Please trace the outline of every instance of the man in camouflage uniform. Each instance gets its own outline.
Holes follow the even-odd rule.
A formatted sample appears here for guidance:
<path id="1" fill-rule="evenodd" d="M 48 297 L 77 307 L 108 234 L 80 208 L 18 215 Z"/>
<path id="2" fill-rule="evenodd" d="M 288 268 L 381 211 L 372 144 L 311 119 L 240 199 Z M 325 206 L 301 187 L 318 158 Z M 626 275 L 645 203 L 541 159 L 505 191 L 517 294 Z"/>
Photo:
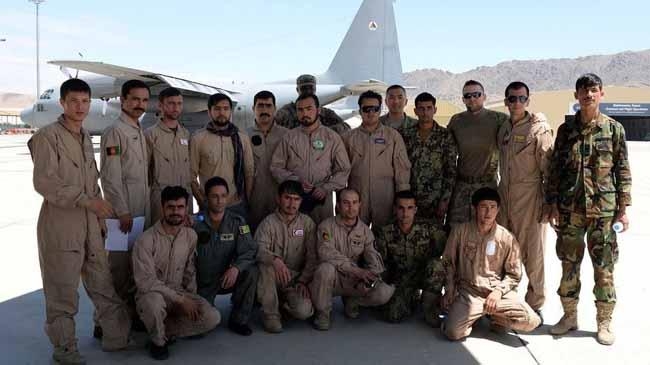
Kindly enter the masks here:
<path id="1" fill-rule="evenodd" d="M 496 188 L 496 180 L 498 161 L 497 133 L 500 126 L 508 120 L 508 116 L 503 113 L 483 108 L 486 97 L 482 84 L 474 80 L 469 80 L 464 84 L 462 99 L 468 110 L 452 116 L 447 129 L 452 135 L 458 147 L 457 178 L 452 196 L 447 219 L 448 223 L 452 225 L 472 220 L 473 214 L 471 200 L 472 193 L 482 187 Z"/>
<path id="2" fill-rule="evenodd" d="M 384 260 L 385 270 L 383 274 L 383 280 L 387 283 L 395 285 L 396 289 L 389 302 L 383 306 L 383 314 L 385 319 L 390 322 L 399 322 L 412 314 L 418 302 L 418 292 L 422 289 L 422 301 L 425 317 L 425 321 L 435 328 L 440 326 L 440 307 L 441 293 L 445 278 L 445 273 L 440 258 L 445 246 L 446 236 L 442 230 L 434 225 L 415 218 L 417 210 L 415 195 L 409 190 L 396 193 L 394 203 L 395 222 L 381 228 L 377 238 L 377 247 Z"/>
<path id="3" fill-rule="evenodd" d="M 626 207 L 631 205 L 631 174 L 628 160 L 624 129 L 621 124 L 599 111 L 599 103 L 604 94 L 601 79 L 595 74 L 586 74 L 577 79 L 575 95 L 580 104 L 581 110 L 577 112 L 573 120 L 565 123 L 559 127 L 550 167 L 549 185 L 546 196 L 547 203 L 552 204 L 551 223 L 559 231 L 555 250 L 562 263 L 562 277 L 558 291 L 564 310 L 563 318 L 549 331 L 555 335 L 562 335 L 577 328 L 577 306 L 581 287 L 580 276 L 580 266 L 584 255 L 585 245 L 584 236 L 587 235 L 587 245 L 594 271 L 595 286 L 593 291 L 596 300 L 598 329 L 597 342 L 609 346 L 616 340 L 610 326 L 612 313 L 615 306 L 616 296 L 613 278 L 614 265 L 619 257 L 616 234 L 611 225 L 620 221 L 624 232 L 628 227 L 629 221 L 626 214 Z"/>
<path id="4" fill-rule="evenodd" d="M 389 110 L 388 113 L 380 117 L 380 122 L 384 125 L 397 129 L 403 128 L 407 128 L 416 124 L 417 120 L 407 115 L 404 110 L 408 101 L 406 91 L 404 87 L 400 85 L 391 85 L 386 90 L 386 104 Z"/>
<path id="5" fill-rule="evenodd" d="M 291 102 L 281 107 L 276 113 L 275 118 L 275 122 L 279 125 L 289 129 L 297 128 L 301 125 L 297 115 L 295 102 Z M 325 107 L 321 107 L 319 117 L 321 124 L 332 129 L 340 135 L 351 129 L 349 125 L 344 122 L 333 110 Z M 299 95 L 310 94 L 316 94 L 316 79 L 313 75 L 303 74 L 298 77 L 296 81 L 296 90 Z"/>
<path id="6" fill-rule="evenodd" d="M 415 100 L 415 111 L 419 118 L 418 122 L 409 127 L 403 127 L 399 129 L 404 139 L 409 159 L 412 163 L 411 174 L 411 188 L 415 195 L 418 208 L 417 213 L 418 217 L 433 219 L 436 224 L 443 225 L 449 203 L 456 178 L 456 166 L 457 150 L 456 143 L 451 134 L 433 119 L 436 112 L 436 99 L 430 94 L 425 92 L 418 95 Z"/>

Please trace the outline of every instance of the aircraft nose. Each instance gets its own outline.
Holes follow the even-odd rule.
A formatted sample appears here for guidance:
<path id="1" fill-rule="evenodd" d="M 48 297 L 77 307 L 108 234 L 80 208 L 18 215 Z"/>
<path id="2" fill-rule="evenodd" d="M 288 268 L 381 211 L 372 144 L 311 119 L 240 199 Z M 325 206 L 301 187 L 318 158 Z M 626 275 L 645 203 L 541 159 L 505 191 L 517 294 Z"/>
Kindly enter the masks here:
<path id="1" fill-rule="evenodd" d="M 34 115 L 33 110 L 33 106 L 32 106 L 21 111 L 20 116 L 21 121 L 25 124 L 28 124 L 33 127 L 33 117 Z"/>

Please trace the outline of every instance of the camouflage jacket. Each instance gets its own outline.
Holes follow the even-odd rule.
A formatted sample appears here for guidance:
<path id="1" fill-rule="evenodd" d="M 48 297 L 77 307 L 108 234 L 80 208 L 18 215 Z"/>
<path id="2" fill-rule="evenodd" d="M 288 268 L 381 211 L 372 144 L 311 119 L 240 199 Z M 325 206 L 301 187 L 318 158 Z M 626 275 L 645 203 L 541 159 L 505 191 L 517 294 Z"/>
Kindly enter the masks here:
<path id="1" fill-rule="evenodd" d="M 350 126 L 346 123 L 332 110 L 322 106 L 319 117 L 322 125 L 326 126 L 338 133 L 340 135 L 347 131 L 351 130 Z M 278 110 L 275 115 L 275 121 L 277 124 L 289 129 L 292 129 L 300 126 L 297 115 L 294 102 L 285 105 Z"/>
<path id="2" fill-rule="evenodd" d="M 546 201 L 550 204 L 557 204 L 560 211 L 582 214 L 589 218 L 612 217 L 620 206 L 631 206 L 631 177 L 624 129 L 621 124 L 606 115 L 600 114 L 595 121 L 586 126 L 580 124 L 580 112 L 577 112 L 573 121 L 564 123 L 559 127 L 550 166 L 550 174 Z"/>
<path id="3" fill-rule="evenodd" d="M 389 115 L 389 114 L 382 115 L 379 119 L 380 123 L 387 126 L 393 127 L 394 129 L 407 128 L 417 124 L 418 120 L 409 116 L 405 113 L 404 114 L 403 119 L 397 123 L 393 123 L 388 119 Z"/>
<path id="4" fill-rule="evenodd" d="M 408 234 L 402 233 L 397 223 L 388 224 L 380 229 L 376 241 L 377 249 L 383 258 L 385 267 L 384 278 L 388 283 L 400 282 L 423 274 L 429 261 L 434 258 L 440 258 L 444 250 L 446 241 L 446 234 L 435 226 L 417 218 Z"/>

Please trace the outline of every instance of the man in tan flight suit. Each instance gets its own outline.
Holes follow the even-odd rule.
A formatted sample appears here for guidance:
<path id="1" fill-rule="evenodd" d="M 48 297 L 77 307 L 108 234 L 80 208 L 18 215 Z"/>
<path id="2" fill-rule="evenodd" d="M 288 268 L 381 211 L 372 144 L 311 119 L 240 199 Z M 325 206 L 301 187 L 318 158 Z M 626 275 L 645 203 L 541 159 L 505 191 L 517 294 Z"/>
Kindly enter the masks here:
<path id="1" fill-rule="evenodd" d="M 448 315 L 440 330 L 451 340 L 461 340 L 471 333 L 473 324 L 484 315 L 491 315 L 493 326 L 525 332 L 531 331 L 540 325 L 541 319 L 528 304 L 519 300 L 516 290 L 521 277 L 521 265 L 519 253 L 519 245 L 515 237 L 503 227 L 496 223 L 501 198 L 496 190 L 489 188 L 480 188 L 472 196 L 472 204 L 475 210 L 475 220 L 453 226 L 442 259 L 446 274 L 445 294 L 442 303 L 443 308 L 448 308 Z"/>
<path id="2" fill-rule="evenodd" d="M 62 364 L 85 364 L 85 360 L 78 351 L 74 317 L 78 310 L 78 289 L 80 276 L 96 311 L 96 319 L 104 330 L 101 347 L 107 351 L 120 349 L 127 345 L 130 326 L 128 311 L 114 290 L 101 236 L 105 233 L 104 219 L 114 214 L 110 203 L 103 199 L 98 183 L 99 176 L 96 165 L 91 137 L 81 126 L 90 108 L 91 91 L 89 85 L 79 79 L 69 79 L 62 84 L 60 92 L 63 114 L 53 123 L 40 129 L 27 143 L 34 163 L 33 176 L 34 189 L 44 198 L 38 221 L 37 230 L 38 248 L 45 300 L 46 316 L 45 330 L 54 348 L 53 359 Z"/>
<path id="3" fill-rule="evenodd" d="M 343 135 L 343 140 L 351 162 L 351 170 L 347 186 L 356 190 L 360 193 L 362 202 L 359 217 L 362 221 L 368 225 L 372 224 L 373 231 L 377 232 L 378 228 L 388 224 L 392 217 L 392 206 L 395 192 L 410 190 L 410 172 L 411 167 L 403 139 L 395 129 L 384 125 L 379 122 L 379 113 L 381 109 L 382 99 L 381 95 L 372 91 L 366 91 L 360 95 L 358 102 L 362 119 L 362 125 Z"/>
<path id="4" fill-rule="evenodd" d="M 447 216 L 448 225 L 453 225 L 471 220 L 473 216 L 471 198 L 473 192 L 482 187 L 496 188 L 496 180 L 498 161 L 497 133 L 500 126 L 508 120 L 508 116 L 503 113 L 490 110 L 484 108 L 486 96 L 483 86 L 477 81 L 469 80 L 464 84 L 462 99 L 468 110 L 452 116 L 447 128 L 448 132 L 452 135 L 456 143 L 458 151 L 457 176 Z"/>
<path id="5" fill-rule="evenodd" d="M 137 308 L 150 336 L 149 353 L 155 360 L 162 360 L 168 358 L 168 342 L 175 337 L 197 336 L 214 329 L 220 321 L 220 314 L 213 306 L 197 294 L 195 258 L 197 241 L 197 236 L 193 229 L 184 225 L 187 214 L 187 202 L 191 196 L 182 186 L 168 186 L 161 191 L 161 199 L 163 218 L 157 222 L 140 236 L 133 248 L 133 265 L 137 288 Z"/>
<path id="6" fill-rule="evenodd" d="M 310 317 L 313 313 L 311 297 L 308 286 L 312 279 L 317 262 L 315 242 L 316 227 L 313 221 L 306 215 L 299 212 L 303 191 L 301 184 L 295 181 L 287 180 L 280 185 L 276 196 L 278 209 L 263 220 L 254 237 L 259 245 L 257 257 L 260 274 L 257 286 L 258 299 L 262 307 L 264 328 L 267 332 L 278 333 L 282 331 L 282 325 L 280 313 L 280 299 L 282 299 L 282 307 L 291 317 L 304 320 Z"/>
<path id="7" fill-rule="evenodd" d="M 271 172 L 276 181 L 280 183 L 286 180 L 295 180 L 301 183 L 305 192 L 300 211 L 309 215 L 318 224 L 327 218 L 333 216 L 332 192 L 345 187 L 350 171 L 350 162 L 344 145 L 339 135 L 330 129 L 322 126 L 319 120 L 319 102 L 317 96 L 313 94 L 300 95 L 296 101 L 296 108 L 299 119 L 302 126 L 291 130 L 285 135 L 273 154 L 271 164 Z"/>
<path id="8" fill-rule="evenodd" d="M 140 80 L 129 80 L 122 85 L 121 96 L 121 104 L 122 112 L 118 120 L 105 130 L 101 138 L 101 181 L 107 201 L 111 203 L 115 212 L 115 216 L 120 222 L 120 230 L 125 233 L 131 232 L 134 217 L 145 216 L 145 230 L 150 224 L 150 207 L 148 175 L 148 163 L 149 155 L 144 135 L 139 120 L 146 110 L 150 93 L 148 86 Z M 127 304 L 134 321 L 135 328 L 139 330 L 143 329 L 141 323 L 135 314 L 135 286 L 132 269 L 131 250 L 127 251 L 109 251 L 108 258 L 116 291 Z"/>
<path id="9" fill-rule="evenodd" d="M 270 171 L 270 167 L 272 155 L 283 136 L 287 133 L 287 129 L 275 123 L 274 118 L 276 101 L 274 94 L 265 90 L 257 93 L 254 97 L 253 110 L 255 114 L 255 124 L 246 130 L 251 142 L 253 151 L 255 168 L 253 189 L 250 200 L 248 222 L 254 232 L 262 220 L 277 209 L 276 198 L 278 184 L 273 178 Z"/>
<path id="10" fill-rule="evenodd" d="M 203 191 L 206 181 L 215 176 L 223 177 L 231 188 L 229 195 L 229 209 L 246 220 L 248 215 L 247 203 L 251 197 L 254 182 L 254 159 L 250 140 L 246 134 L 241 132 L 231 121 L 233 103 L 229 96 L 218 93 L 210 96 L 208 100 L 208 114 L 211 120 L 205 127 L 192 135 L 190 143 L 190 152 L 192 191 L 203 211 L 207 210 L 207 201 Z"/>
<path id="11" fill-rule="evenodd" d="M 161 120 L 144 132 L 150 157 L 149 166 L 151 189 L 151 224 L 155 223 L 162 218 L 162 207 L 160 199 L 161 191 L 168 186 L 182 186 L 190 192 L 191 186 L 191 181 L 189 151 L 189 143 L 190 133 L 179 121 L 183 106 L 183 97 L 178 89 L 170 87 L 161 91 L 158 96 L 159 101 L 158 107 L 162 115 Z M 189 215 L 193 212 L 191 198 L 187 205 Z"/>
<path id="12" fill-rule="evenodd" d="M 388 303 L 396 288 L 381 281 L 380 275 L 384 270 L 383 262 L 379 252 L 375 249 L 374 236 L 368 226 L 359 219 L 360 198 L 358 192 L 350 188 L 346 188 L 337 193 L 337 216 L 329 218 L 320 224 L 317 231 L 317 251 L 320 262 L 315 272 L 310 288 L 313 305 L 315 309 L 314 327 L 319 330 L 328 330 L 330 326 L 330 315 L 333 296 L 343 296 L 346 317 L 355 319 L 359 316 L 359 306 L 379 306 Z"/>
<path id="13" fill-rule="evenodd" d="M 521 256 L 529 281 L 525 300 L 536 312 L 540 313 L 545 299 L 544 272 L 544 263 L 546 228 L 550 208 L 544 205 L 544 185 L 548 176 L 548 167 L 553 145 L 553 133 L 543 114 L 531 114 L 525 109 L 529 104 L 529 87 L 521 82 L 512 82 L 506 89 L 504 101 L 510 112 L 510 120 L 499 129 L 498 140 L 500 155 L 500 172 L 499 193 L 503 200 L 498 217 L 499 223 L 514 234 L 521 247 Z"/>

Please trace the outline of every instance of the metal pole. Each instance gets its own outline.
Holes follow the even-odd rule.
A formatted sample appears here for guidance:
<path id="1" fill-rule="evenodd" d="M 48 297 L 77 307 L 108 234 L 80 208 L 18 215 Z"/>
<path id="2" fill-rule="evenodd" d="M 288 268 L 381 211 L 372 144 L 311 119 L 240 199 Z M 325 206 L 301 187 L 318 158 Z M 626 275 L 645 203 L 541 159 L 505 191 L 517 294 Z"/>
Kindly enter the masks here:
<path id="1" fill-rule="evenodd" d="M 40 1 L 37 1 L 36 4 L 36 71 L 37 91 L 36 98 L 38 99 L 40 96 L 40 46 L 39 23 L 39 11 Z"/>

